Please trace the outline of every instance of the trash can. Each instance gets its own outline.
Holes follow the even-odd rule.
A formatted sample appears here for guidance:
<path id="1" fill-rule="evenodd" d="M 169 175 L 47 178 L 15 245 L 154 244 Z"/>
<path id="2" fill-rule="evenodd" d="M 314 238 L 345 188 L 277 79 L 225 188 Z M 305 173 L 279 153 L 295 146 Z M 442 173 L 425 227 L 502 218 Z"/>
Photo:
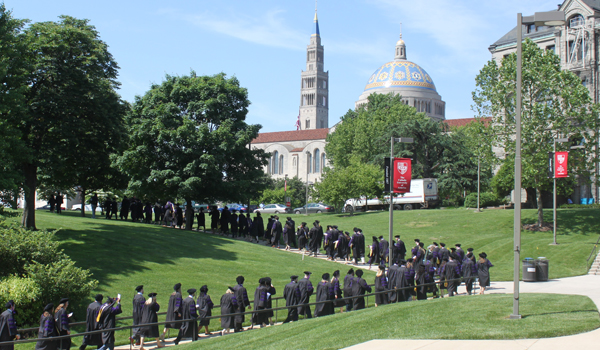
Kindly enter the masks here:
<path id="1" fill-rule="evenodd" d="M 536 264 L 533 258 L 525 258 L 523 261 L 523 277 L 522 277 L 524 282 L 535 282 L 537 281 L 536 274 Z"/>
<path id="2" fill-rule="evenodd" d="M 538 281 L 548 281 L 549 277 L 549 260 L 544 257 L 538 257 L 535 261 L 536 268 L 537 272 L 536 273 L 536 277 Z"/>

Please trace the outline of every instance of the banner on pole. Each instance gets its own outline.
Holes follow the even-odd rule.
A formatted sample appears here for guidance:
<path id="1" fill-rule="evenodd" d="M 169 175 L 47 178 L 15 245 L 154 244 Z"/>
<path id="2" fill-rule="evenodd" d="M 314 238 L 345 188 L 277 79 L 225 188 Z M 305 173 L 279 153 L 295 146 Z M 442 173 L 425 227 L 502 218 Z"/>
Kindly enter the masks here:
<path id="1" fill-rule="evenodd" d="M 566 152 L 556 152 L 555 154 L 554 165 L 555 163 L 554 173 L 556 178 L 563 178 L 568 177 L 568 152 L 564 151 Z"/>
<path id="2" fill-rule="evenodd" d="M 392 182 L 391 175 L 392 175 L 390 158 L 388 157 L 387 156 L 384 160 L 384 192 L 388 193 L 392 191 L 391 186 L 391 180 Z"/>
<path id="3" fill-rule="evenodd" d="M 411 176 L 412 171 L 410 158 L 394 158 L 393 175 L 393 193 L 406 193 L 410 192 Z"/>
<path id="4" fill-rule="evenodd" d="M 548 152 L 548 178 L 554 178 L 554 156 L 555 158 L 554 152 Z"/>

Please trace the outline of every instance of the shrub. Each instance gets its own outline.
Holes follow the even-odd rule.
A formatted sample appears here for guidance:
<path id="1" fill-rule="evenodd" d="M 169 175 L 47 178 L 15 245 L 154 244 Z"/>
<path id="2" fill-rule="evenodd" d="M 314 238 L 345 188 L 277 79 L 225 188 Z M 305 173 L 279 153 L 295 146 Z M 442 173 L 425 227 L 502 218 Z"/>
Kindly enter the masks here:
<path id="1" fill-rule="evenodd" d="M 56 303 L 61 297 L 68 297 L 72 304 L 77 304 L 87 298 L 98 282 L 92 279 L 90 271 L 76 267 L 74 262 L 59 248 L 59 243 L 54 240 L 54 233 L 45 230 L 33 231 L 20 227 L 16 223 L 8 222 L 0 215 L 0 305 L 4 305 L 8 300 L 14 300 L 19 312 L 17 319 L 19 326 L 35 325 L 44 305 L 50 302 Z"/>
<path id="2" fill-rule="evenodd" d="M 492 206 L 496 206 L 502 204 L 503 204 L 503 199 L 499 198 L 492 192 L 480 192 L 480 207 Z M 477 193 L 475 192 L 467 195 L 465 201 L 465 207 L 470 208 L 477 208 Z"/>

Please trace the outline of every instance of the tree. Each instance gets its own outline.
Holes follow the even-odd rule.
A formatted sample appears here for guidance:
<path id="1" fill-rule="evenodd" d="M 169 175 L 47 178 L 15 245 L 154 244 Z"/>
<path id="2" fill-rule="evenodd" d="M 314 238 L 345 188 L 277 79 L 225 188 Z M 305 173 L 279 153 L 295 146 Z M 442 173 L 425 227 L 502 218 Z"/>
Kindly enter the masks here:
<path id="1" fill-rule="evenodd" d="M 223 73 L 212 76 L 197 76 L 193 70 L 189 76 L 167 76 L 161 85 L 153 85 L 143 97 L 137 97 L 126 119 L 127 131 L 130 136 L 127 149 L 112 162 L 130 177 L 129 190 L 141 196 L 150 195 L 156 198 L 184 198 L 188 205 L 186 209 L 191 211 L 191 200 L 202 202 L 212 202 L 218 200 L 236 200 L 244 203 L 258 195 L 266 185 L 262 168 L 267 163 L 267 155 L 263 150 L 251 149 L 247 146 L 257 136 L 261 125 L 250 125 L 245 122 L 248 107 L 247 90 L 242 88 L 235 77 L 229 78 Z M 191 229 L 193 217 L 188 216 L 187 228 Z"/>
<path id="2" fill-rule="evenodd" d="M 334 168 L 347 168 L 352 158 L 358 164 L 378 165 L 383 175 L 384 158 L 390 156 L 390 137 L 413 137 L 414 143 L 400 143 L 394 146 L 394 156 L 412 158 L 413 178 L 437 178 L 441 195 L 450 196 L 461 196 L 465 190 L 473 190 L 476 186 L 477 173 L 472 151 L 465 143 L 465 135 L 449 133 L 443 123 L 429 118 L 424 113 L 417 113 L 415 109 L 403 103 L 400 96 L 373 94 L 369 96 L 367 106 L 347 113 L 333 133 L 329 135 L 326 150 L 328 157 Z"/>
<path id="3" fill-rule="evenodd" d="M 61 183 L 75 171 L 80 169 L 78 162 L 94 154 L 87 146 L 102 132 L 97 128 L 110 128 L 112 123 L 119 125 L 119 98 L 114 91 L 118 86 L 116 80 L 118 67 L 98 33 L 87 21 L 61 15 L 60 22 L 44 22 L 32 24 L 24 32 L 22 39 L 26 46 L 21 56 L 25 66 L 25 79 L 19 113 L 8 113 L 4 121 L 17 131 L 25 150 L 18 158 L 18 168 L 22 172 L 25 203 L 22 221 L 23 226 L 35 229 L 35 191 L 45 181 Z M 39 178 L 37 174 L 45 174 L 47 178 Z"/>
<path id="4" fill-rule="evenodd" d="M 285 179 L 276 179 L 276 180 L 269 178 L 269 187 L 262 192 L 259 202 L 267 204 L 272 203 L 284 203 L 286 196 L 291 198 L 291 207 L 293 208 L 301 206 L 306 200 L 306 184 L 300 180 L 296 175 L 295 177 L 287 179 L 287 192 L 285 189 Z"/>
<path id="5" fill-rule="evenodd" d="M 349 166 L 343 167 L 327 168 L 321 182 L 317 182 L 314 186 L 314 196 L 320 200 L 333 204 L 338 211 L 343 207 L 345 202 L 349 198 L 359 198 L 362 196 L 369 198 L 378 197 L 383 194 L 384 175 L 382 169 L 379 165 L 361 163 L 356 156 L 349 159 Z"/>
<path id="6" fill-rule="evenodd" d="M 588 90 L 582 84 L 580 78 L 571 72 L 560 68 L 560 59 L 553 51 L 539 49 L 535 43 L 528 39 L 523 43 L 522 88 L 522 149 L 522 187 L 535 189 L 538 212 L 538 226 L 543 225 L 542 191 L 550 188 L 552 182 L 547 173 L 548 152 L 552 151 L 553 139 L 561 137 L 568 137 L 580 142 L 584 139 L 585 153 L 572 159 L 569 166 L 572 175 L 578 176 L 582 179 L 590 179 L 591 170 L 596 159 L 593 150 L 595 143 L 593 133 L 599 128 L 596 107 L 592 105 Z M 499 67 L 494 60 L 487 63 L 476 78 L 476 89 L 473 93 L 474 108 L 480 116 L 491 116 L 493 120 L 492 130 L 496 144 L 506 152 L 508 158 L 514 159 L 515 148 L 516 62 L 516 54 L 511 54 L 503 59 Z M 566 149 L 569 145 L 557 144 L 557 150 Z"/>

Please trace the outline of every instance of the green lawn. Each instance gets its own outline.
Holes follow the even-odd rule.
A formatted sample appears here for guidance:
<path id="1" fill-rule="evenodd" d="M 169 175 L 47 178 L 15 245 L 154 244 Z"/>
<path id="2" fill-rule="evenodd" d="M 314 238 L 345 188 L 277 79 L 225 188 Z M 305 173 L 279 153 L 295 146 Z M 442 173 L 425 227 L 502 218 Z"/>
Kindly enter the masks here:
<path id="1" fill-rule="evenodd" d="M 524 318 L 520 320 L 512 320 L 506 319 L 512 309 L 512 295 L 491 295 L 437 299 L 425 301 L 400 303 L 308 320 L 209 339 L 203 339 L 193 343 L 182 345 L 182 350 L 200 349 L 227 349 L 242 347 L 246 349 L 338 349 L 374 339 L 508 339 L 553 337 L 574 334 L 595 329 L 600 326 L 600 320 L 594 303 L 588 297 L 544 294 L 521 294 L 521 312 Z"/>
<path id="2" fill-rule="evenodd" d="M 267 276 L 272 278 L 279 297 L 291 274 L 301 275 L 304 270 L 313 271 L 313 284 L 318 282 L 321 274 L 339 269 L 344 275 L 348 268 L 340 264 L 308 258 L 302 260 L 300 255 L 210 234 L 163 228 L 157 226 L 111 220 L 83 218 L 73 211 L 60 215 L 37 211 L 37 227 L 58 231 L 56 237 L 62 242 L 61 246 L 79 266 L 90 270 L 100 282 L 97 292 L 112 296 L 122 293 L 124 301 L 124 316 L 131 315 L 131 302 L 136 284 L 144 284 L 146 293 L 157 292 L 159 302 L 165 311 L 168 298 L 174 284 L 181 281 L 184 291 L 192 287 L 197 289 L 206 284 L 214 301 L 218 303 L 227 286 L 234 285 L 236 275 L 244 275 L 251 300 L 259 278 Z M 462 242 L 463 248 L 474 247 L 476 252 L 485 251 L 495 267 L 491 271 L 492 280 L 512 280 L 513 251 L 512 210 L 486 210 L 481 213 L 461 209 L 457 210 L 430 210 L 396 211 L 394 218 L 395 234 L 400 234 L 410 250 L 414 237 L 428 243 L 433 241 L 444 242 L 449 246 Z M 599 210 L 565 209 L 558 211 L 560 226 L 557 246 L 551 246 L 552 232 L 523 232 L 522 258 L 544 256 L 550 259 L 550 278 L 578 275 L 586 273 L 585 261 L 598 237 Z M 354 226 L 362 228 L 369 242 L 372 235 L 388 235 L 388 212 L 372 212 L 351 216 L 339 214 L 292 215 L 298 224 L 302 221 L 311 222 L 318 217 L 323 225 L 334 224 L 350 232 Z M 523 222 L 528 223 L 535 221 L 535 210 L 523 210 Z M 116 343 L 124 343 L 129 332 L 119 332 Z M 369 283 L 373 283 L 374 273 L 366 272 L 365 277 Z M 84 308 L 76 309 L 76 316 L 82 321 Z M 545 211 L 547 220 L 551 220 L 551 211 Z M 213 320 L 213 331 L 218 325 L 218 320 Z M 376 314 L 374 319 L 385 320 Z M 286 316 L 279 313 L 279 320 Z M 443 330 L 445 337 L 451 334 Z"/>

